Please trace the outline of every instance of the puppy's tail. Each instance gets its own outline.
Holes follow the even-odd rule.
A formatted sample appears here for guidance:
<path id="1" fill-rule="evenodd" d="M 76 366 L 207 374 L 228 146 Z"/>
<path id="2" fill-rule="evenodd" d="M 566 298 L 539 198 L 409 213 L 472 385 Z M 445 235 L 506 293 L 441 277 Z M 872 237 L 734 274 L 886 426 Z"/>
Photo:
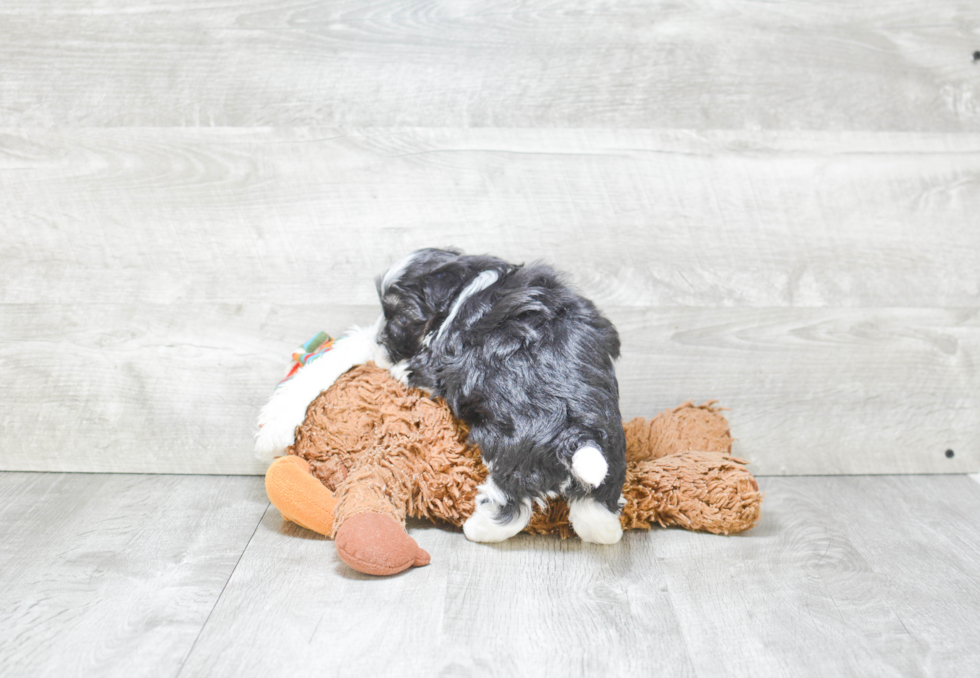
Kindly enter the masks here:
<path id="1" fill-rule="evenodd" d="M 572 474 L 585 484 L 596 489 L 608 475 L 608 464 L 601 451 L 592 444 L 579 448 L 573 455 L 571 460 Z"/>

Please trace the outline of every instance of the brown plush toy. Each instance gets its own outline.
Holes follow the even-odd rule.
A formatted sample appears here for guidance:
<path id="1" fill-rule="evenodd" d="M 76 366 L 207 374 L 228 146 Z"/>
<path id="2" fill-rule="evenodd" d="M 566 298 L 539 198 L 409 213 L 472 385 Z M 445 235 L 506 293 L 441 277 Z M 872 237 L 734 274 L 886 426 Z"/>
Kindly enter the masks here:
<path id="1" fill-rule="evenodd" d="M 341 559 L 357 571 L 384 576 L 429 563 L 430 558 L 405 531 L 406 516 L 449 522 L 458 527 L 473 513 L 477 487 L 487 475 L 478 449 L 466 443 L 467 427 L 453 417 L 445 403 L 402 385 L 371 362 L 352 368 L 311 403 L 287 455 L 276 459 L 266 473 L 267 494 L 284 518 L 310 530 L 333 537 Z M 732 440 L 727 422 L 712 402 L 697 407 L 688 402 L 649 421 L 638 418 L 625 424 L 628 466 L 623 494 L 627 502 L 620 516 L 624 529 L 648 529 L 654 524 L 726 534 L 747 530 L 758 521 L 762 497 L 754 477 L 744 468 L 744 461 L 730 456 Z M 573 536 L 564 501 L 554 499 L 545 510 L 537 509 L 525 532 Z"/>

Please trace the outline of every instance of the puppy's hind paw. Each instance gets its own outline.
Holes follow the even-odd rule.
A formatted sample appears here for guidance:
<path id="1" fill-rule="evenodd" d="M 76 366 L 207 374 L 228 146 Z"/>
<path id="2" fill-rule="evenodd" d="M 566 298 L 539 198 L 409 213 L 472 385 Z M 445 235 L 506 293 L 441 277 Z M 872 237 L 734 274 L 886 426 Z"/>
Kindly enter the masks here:
<path id="1" fill-rule="evenodd" d="M 531 511 L 529 504 L 522 505 L 520 510 L 508 521 L 500 522 L 491 507 L 492 502 L 485 502 L 481 503 L 478 498 L 476 511 L 465 522 L 463 526 L 464 534 L 468 540 L 476 542 L 491 543 L 504 541 L 520 532 L 529 522 Z"/>
<path id="2" fill-rule="evenodd" d="M 591 499 L 584 499 L 569 502 L 569 519 L 576 534 L 585 542 L 608 545 L 618 543 L 622 536 L 622 526 L 618 515 L 611 512 L 602 505 Z"/>

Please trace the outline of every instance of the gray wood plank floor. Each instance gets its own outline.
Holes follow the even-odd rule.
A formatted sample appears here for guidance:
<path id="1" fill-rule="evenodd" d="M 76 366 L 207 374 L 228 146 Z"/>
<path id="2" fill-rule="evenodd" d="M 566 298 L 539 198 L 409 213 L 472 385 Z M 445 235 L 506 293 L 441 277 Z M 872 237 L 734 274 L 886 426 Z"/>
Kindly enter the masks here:
<path id="1" fill-rule="evenodd" d="M 237 563 L 268 504 L 260 479 L 244 477 L 0 473 L 0 606 L 0 676 L 149 676 L 176 675 Z"/>
<path id="2" fill-rule="evenodd" d="M 760 479 L 766 498 L 762 523 L 749 533 L 729 538 L 671 530 L 630 533 L 616 547 L 596 547 L 573 540 L 521 536 L 496 547 L 469 543 L 458 531 L 412 522 L 410 532 L 433 556 L 432 565 L 387 578 L 371 578 L 351 571 L 338 560 L 331 541 L 286 523 L 265 500 L 259 477 L 101 475 L 4 473 L 0 475 L 0 574 L 0 674 L 6 677 L 61 676 L 444 676 L 968 676 L 980 672 L 980 485 L 965 476 L 784 477 Z"/>

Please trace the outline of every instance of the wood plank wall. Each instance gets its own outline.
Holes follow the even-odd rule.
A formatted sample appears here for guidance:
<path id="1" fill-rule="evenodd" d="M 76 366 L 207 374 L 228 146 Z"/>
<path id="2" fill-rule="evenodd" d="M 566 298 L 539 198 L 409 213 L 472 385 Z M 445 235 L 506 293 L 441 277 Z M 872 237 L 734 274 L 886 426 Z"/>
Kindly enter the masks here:
<path id="1" fill-rule="evenodd" d="M 730 2 L 276 2 L 34 2 L 14 0 L 0 6 L 0 470 L 262 473 L 250 454 L 254 418 L 293 347 L 321 329 L 336 333 L 377 315 L 373 275 L 418 246 L 454 245 L 519 261 L 550 260 L 615 320 L 625 340 L 620 372 L 624 416 L 649 415 L 685 400 L 717 398 L 729 408 L 738 450 L 759 474 L 962 472 L 980 470 L 980 62 L 980 6 L 968 2 L 792 3 Z"/>

